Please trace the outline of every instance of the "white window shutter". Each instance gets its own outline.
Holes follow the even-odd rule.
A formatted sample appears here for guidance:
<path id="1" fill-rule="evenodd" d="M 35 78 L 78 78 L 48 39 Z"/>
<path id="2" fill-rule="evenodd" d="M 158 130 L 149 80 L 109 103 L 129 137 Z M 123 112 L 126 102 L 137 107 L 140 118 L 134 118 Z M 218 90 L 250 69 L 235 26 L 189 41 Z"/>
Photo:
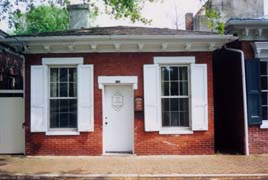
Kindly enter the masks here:
<path id="1" fill-rule="evenodd" d="M 30 96 L 31 102 L 31 132 L 45 132 L 47 131 L 48 121 L 47 123 L 48 115 L 48 80 L 47 82 L 48 76 L 48 69 L 46 65 L 33 65 L 35 66 L 31 66 L 31 98 Z"/>
<path id="2" fill-rule="evenodd" d="M 94 94 L 93 69 L 93 65 L 78 65 L 78 131 L 83 132 L 87 132 L 94 131 L 94 108 L 93 110 L 94 102 Z"/>
<path id="3" fill-rule="evenodd" d="M 207 65 L 205 64 L 191 64 L 191 98 L 192 126 L 192 130 L 197 131 L 201 131 L 208 130 L 208 110 L 207 81 Z"/>
<path id="4" fill-rule="evenodd" d="M 145 131 L 158 131 L 160 130 L 161 122 L 160 123 L 161 118 L 160 99 L 160 95 L 159 91 L 160 85 L 159 87 L 160 81 L 159 66 L 157 65 L 144 65 L 144 105 L 145 127 Z"/>

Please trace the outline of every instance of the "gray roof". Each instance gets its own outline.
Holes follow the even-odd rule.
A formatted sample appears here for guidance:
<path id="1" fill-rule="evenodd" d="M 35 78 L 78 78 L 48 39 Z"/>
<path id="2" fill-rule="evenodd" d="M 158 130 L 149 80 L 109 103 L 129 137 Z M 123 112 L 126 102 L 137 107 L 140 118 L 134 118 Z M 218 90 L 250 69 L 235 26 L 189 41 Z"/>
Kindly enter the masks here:
<path id="1" fill-rule="evenodd" d="M 20 35 L 16 35 L 16 37 L 25 37 L 29 36 L 30 37 L 51 36 L 63 36 L 84 35 L 215 35 L 216 33 L 209 32 L 189 31 L 183 30 L 179 30 L 164 28 L 157 28 L 137 27 L 119 26 L 115 26 L 113 27 L 96 27 L 84 29 L 78 29 L 62 31 L 50 32 L 35 33 L 31 34 Z"/>
<path id="2" fill-rule="evenodd" d="M 226 26 L 233 25 L 268 25 L 268 19 L 266 18 L 232 18 L 230 19 L 226 22 Z"/>

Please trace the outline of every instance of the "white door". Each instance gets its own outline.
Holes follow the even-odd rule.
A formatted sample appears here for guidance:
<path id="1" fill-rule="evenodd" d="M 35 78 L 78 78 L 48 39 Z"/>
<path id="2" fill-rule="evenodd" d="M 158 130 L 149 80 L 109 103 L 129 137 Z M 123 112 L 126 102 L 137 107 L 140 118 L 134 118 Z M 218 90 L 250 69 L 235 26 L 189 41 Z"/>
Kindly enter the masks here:
<path id="1" fill-rule="evenodd" d="M 13 98 L 7 97 L 9 98 L 0 98 L 0 154 L 19 154 L 24 153 L 25 141 L 25 136 L 23 124 L 24 122 L 24 105 L 23 98 L 19 97 Z"/>
<path id="2" fill-rule="evenodd" d="M 133 153 L 134 129 L 134 107 L 133 90 L 132 86 L 124 85 L 107 85 L 104 89 L 104 104 L 103 108 L 104 112 L 103 126 L 104 132 L 104 153 Z"/>

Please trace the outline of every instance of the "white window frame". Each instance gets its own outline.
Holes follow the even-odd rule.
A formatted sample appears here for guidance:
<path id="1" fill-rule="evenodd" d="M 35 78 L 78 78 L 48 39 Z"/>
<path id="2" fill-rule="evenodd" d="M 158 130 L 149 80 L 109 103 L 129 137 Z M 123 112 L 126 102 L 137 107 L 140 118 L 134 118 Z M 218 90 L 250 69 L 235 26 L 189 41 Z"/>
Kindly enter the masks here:
<path id="1" fill-rule="evenodd" d="M 268 129 L 268 119 L 262 119 L 262 124 L 260 126 L 261 129 Z M 260 62 L 267 62 L 268 64 L 268 58 L 262 58 L 261 57 Z M 268 94 L 268 89 L 264 90 L 263 90 L 261 86 L 261 93 L 263 93 L 264 92 Z M 260 74 L 260 78 L 265 77 L 267 77 L 268 79 L 268 75 L 264 75 Z M 266 105 L 261 104 L 261 108 L 268 106 L 268 104 Z"/>
<path id="2" fill-rule="evenodd" d="M 189 110 L 189 127 L 163 127 L 162 124 L 162 103 L 160 103 L 160 104 L 161 114 L 160 121 L 161 125 L 160 127 L 159 134 L 193 134 L 192 126 L 191 113 L 192 115 L 191 108 L 191 89 L 190 85 L 191 83 L 190 64 L 194 64 L 195 62 L 195 57 L 193 56 L 182 56 L 176 57 L 172 56 L 174 57 L 154 57 L 154 64 L 158 64 L 160 69 L 159 72 L 161 73 L 161 67 L 170 66 L 188 66 L 188 90 Z M 159 94 L 160 102 L 161 102 L 162 97 L 161 92 L 161 83 L 159 83 L 159 90 L 160 88 Z M 159 82 L 161 82 L 161 75 L 159 77 Z"/>
<path id="3" fill-rule="evenodd" d="M 49 69 L 48 76 L 48 89 L 49 87 L 48 92 L 48 131 L 78 131 L 78 127 L 76 128 L 50 128 L 50 115 L 51 117 L 50 110 L 50 100 L 56 99 L 60 100 L 58 99 L 76 99 L 77 101 L 77 112 L 78 110 L 78 99 L 77 95 L 76 97 L 51 97 L 50 91 L 51 89 L 50 74 L 51 68 L 76 68 L 77 72 L 77 66 L 69 65 L 71 66 L 59 66 L 55 65 L 57 66 L 49 66 L 48 69 Z M 76 87 L 78 90 L 78 84 L 76 81 Z M 77 127 L 78 125 L 78 117 L 77 119 Z M 68 90 L 69 92 L 69 87 Z"/>
<path id="4" fill-rule="evenodd" d="M 57 68 L 72 67 L 76 67 L 76 69 L 79 64 L 83 64 L 83 59 L 82 57 L 79 57 L 75 58 L 42 58 L 42 63 L 43 65 L 47 65 L 49 70 L 48 75 L 47 87 L 48 93 L 47 104 L 48 102 L 48 109 L 47 114 L 48 112 L 47 121 L 48 129 L 47 127 L 46 135 L 58 136 L 59 135 L 80 135 L 80 133 L 78 130 L 78 128 L 50 128 L 50 86 L 50 68 L 53 67 Z M 77 89 L 78 87 L 78 81 L 77 83 Z"/>

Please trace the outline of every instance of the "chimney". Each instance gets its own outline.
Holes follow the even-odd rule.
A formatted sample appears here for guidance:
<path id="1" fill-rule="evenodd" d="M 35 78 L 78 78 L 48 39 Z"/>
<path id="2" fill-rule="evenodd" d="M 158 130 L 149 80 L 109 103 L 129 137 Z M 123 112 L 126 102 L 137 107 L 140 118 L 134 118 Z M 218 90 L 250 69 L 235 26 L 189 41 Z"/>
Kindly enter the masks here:
<path id="1" fill-rule="evenodd" d="M 186 13 L 185 16 L 185 29 L 191 31 L 193 30 L 193 13 Z"/>
<path id="2" fill-rule="evenodd" d="M 89 5 L 87 4 L 72 4 L 67 6 L 67 9 L 69 13 L 69 29 L 74 29 L 89 28 L 90 25 L 89 20 L 90 11 L 89 10 Z"/>

